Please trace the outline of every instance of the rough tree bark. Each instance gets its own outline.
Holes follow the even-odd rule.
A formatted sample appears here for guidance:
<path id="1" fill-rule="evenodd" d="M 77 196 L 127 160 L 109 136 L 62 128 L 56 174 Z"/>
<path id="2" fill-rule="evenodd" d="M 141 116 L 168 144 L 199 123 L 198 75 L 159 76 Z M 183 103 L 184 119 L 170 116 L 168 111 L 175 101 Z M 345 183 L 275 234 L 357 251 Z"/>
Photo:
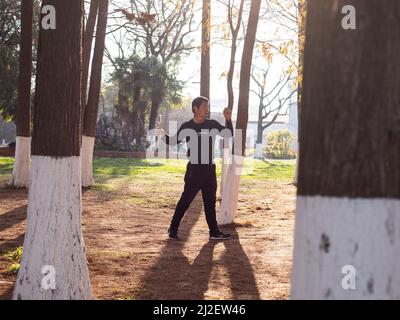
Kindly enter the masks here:
<path id="1" fill-rule="evenodd" d="M 161 104 L 161 94 L 158 92 L 154 92 L 156 93 L 152 94 L 151 101 L 151 107 L 149 119 L 149 130 L 155 129 L 158 116 L 158 114 Z"/>
<path id="2" fill-rule="evenodd" d="M 42 5 L 53 5 L 57 11 L 56 29 L 40 30 L 38 56 L 38 68 L 34 111 L 32 145 L 32 173 L 29 194 L 27 222 L 22 260 L 14 291 L 13 299 L 91 299 L 92 295 L 81 227 L 80 143 L 81 46 L 83 1 L 44 0 Z"/>
<path id="3" fill-rule="evenodd" d="M 297 101 L 298 123 L 298 133 L 300 130 L 301 108 L 302 92 L 303 74 L 304 56 L 305 34 L 306 24 L 307 0 L 299 0 L 298 3 L 298 49 L 299 53 L 298 64 L 298 84 Z M 298 175 L 299 157 L 298 153 L 297 157 L 295 174 L 293 183 L 296 185 L 298 184 Z M 299 134 L 298 136 L 298 144 L 299 142 Z"/>
<path id="4" fill-rule="evenodd" d="M 233 111 L 234 101 L 233 78 L 234 77 L 235 63 L 237 48 L 237 41 L 240 29 L 242 22 L 243 8 L 244 4 L 244 0 L 241 0 L 240 3 L 236 24 L 234 24 L 233 19 L 233 2 L 231 5 L 231 1 L 228 1 L 228 20 L 230 27 L 232 37 L 231 46 L 230 63 L 227 78 L 228 104 L 228 108 L 232 109 Z"/>
<path id="5" fill-rule="evenodd" d="M 89 89 L 88 102 L 84 112 L 82 146 L 82 187 L 88 187 L 94 183 L 92 164 L 98 111 L 100 96 L 102 73 L 102 68 L 105 45 L 105 37 L 107 25 L 108 4 L 108 0 L 99 0 L 98 18 L 94 52 L 92 62 L 90 85 Z"/>
<path id="6" fill-rule="evenodd" d="M 32 53 L 32 39 L 33 9 L 33 0 L 21 1 L 21 40 L 20 49 L 19 72 L 18 95 L 18 103 L 16 113 L 16 129 L 17 133 L 15 155 L 15 162 L 10 183 L 14 187 L 29 187 L 30 170 L 31 132 L 30 128 L 31 124 L 31 114 L 30 110 L 31 94 Z"/>
<path id="7" fill-rule="evenodd" d="M 263 150 L 262 152 L 263 144 L 263 134 L 265 129 L 266 129 L 263 124 L 263 120 L 265 119 L 263 116 L 265 91 L 268 72 L 264 72 L 263 75 L 263 79 L 261 85 L 259 85 L 260 92 L 258 110 L 257 130 L 256 147 L 255 156 L 258 160 L 263 158 Z M 259 83 L 257 80 L 257 84 Z"/>
<path id="8" fill-rule="evenodd" d="M 399 232 L 400 192 L 400 108 L 400 66 L 397 62 L 400 49 L 400 8 L 397 0 L 371 1 L 345 0 L 331 1 L 309 0 L 307 19 L 300 139 L 299 180 L 296 215 L 294 261 L 292 280 L 292 299 L 400 299 L 400 293 L 400 244 Z M 357 21 L 356 30 L 343 30 L 342 25 L 342 9 L 346 4 L 356 7 Z M 347 290 L 353 283 L 356 290 Z"/>
<path id="9" fill-rule="evenodd" d="M 254 48 L 261 5 L 261 0 L 253 0 L 251 4 L 247 29 L 244 44 L 241 66 L 239 89 L 238 114 L 236 123 L 236 127 L 234 149 L 234 155 L 228 170 L 221 202 L 221 207 L 218 222 L 221 224 L 228 224 L 233 223 L 237 208 L 240 179 L 246 148 L 246 135 L 248 119 L 249 100 L 250 86 L 251 68 Z M 241 139 L 240 143 L 237 138 Z"/>
<path id="10" fill-rule="evenodd" d="M 211 20 L 211 0 L 203 0 L 202 17 L 202 33 L 201 56 L 201 68 L 200 91 L 200 95 L 205 97 L 210 98 L 210 42 Z"/>
<path id="11" fill-rule="evenodd" d="M 90 5 L 89 13 L 83 38 L 83 50 L 82 73 L 82 84 L 81 105 L 82 119 L 83 119 L 87 101 L 87 93 L 89 72 L 89 68 L 92 49 L 94 30 L 98 13 L 99 0 L 91 0 Z"/>

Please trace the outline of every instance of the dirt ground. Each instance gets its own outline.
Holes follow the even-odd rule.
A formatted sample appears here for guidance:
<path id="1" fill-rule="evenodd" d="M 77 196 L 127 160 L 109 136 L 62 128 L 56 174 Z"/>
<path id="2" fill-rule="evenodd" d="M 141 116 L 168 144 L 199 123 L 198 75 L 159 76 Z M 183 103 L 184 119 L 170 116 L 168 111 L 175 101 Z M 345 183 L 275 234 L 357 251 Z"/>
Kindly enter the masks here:
<path id="1" fill-rule="evenodd" d="M 183 220 L 180 231 L 181 241 L 167 240 L 166 232 L 180 191 L 172 192 L 174 198 L 162 207 L 154 207 L 150 203 L 138 204 L 115 200 L 106 191 L 93 188 L 83 192 L 83 228 L 92 285 L 95 299 L 285 299 L 289 298 L 292 256 L 295 198 L 295 187 L 288 182 L 278 181 L 257 181 L 257 189 L 262 190 L 262 194 L 250 192 L 250 184 L 242 186 L 237 217 L 235 225 L 226 226 L 221 229 L 234 235 L 230 241 L 210 242 L 201 201 L 201 197 L 197 197 Z M 3 254 L 23 244 L 27 205 L 27 191 L 0 186 L 0 299 L 11 299 L 16 274 L 9 271 L 11 263 Z M 164 187 L 160 185 L 160 193 L 166 192 Z M 140 198 L 140 186 L 137 191 Z"/>

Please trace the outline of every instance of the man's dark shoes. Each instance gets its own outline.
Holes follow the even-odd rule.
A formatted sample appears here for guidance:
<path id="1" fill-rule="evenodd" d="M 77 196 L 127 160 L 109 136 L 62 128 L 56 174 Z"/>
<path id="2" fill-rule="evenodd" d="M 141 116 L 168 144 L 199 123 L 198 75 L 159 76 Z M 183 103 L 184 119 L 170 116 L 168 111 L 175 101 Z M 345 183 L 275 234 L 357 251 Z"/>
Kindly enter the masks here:
<path id="1" fill-rule="evenodd" d="M 227 240 L 231 238 L 230 234 L 225 234 L 221 232 L 218 232 L 218 233 L 210 235 L 210 240 Z"/>
<path id="2" fill-rule="evenodd" d="M 168 232 L 169 239 L 174 240 L 180 240 L 180 239 L 177 234 L 177 232 L 170 231 L 172 230 L 169 227 Z"/>

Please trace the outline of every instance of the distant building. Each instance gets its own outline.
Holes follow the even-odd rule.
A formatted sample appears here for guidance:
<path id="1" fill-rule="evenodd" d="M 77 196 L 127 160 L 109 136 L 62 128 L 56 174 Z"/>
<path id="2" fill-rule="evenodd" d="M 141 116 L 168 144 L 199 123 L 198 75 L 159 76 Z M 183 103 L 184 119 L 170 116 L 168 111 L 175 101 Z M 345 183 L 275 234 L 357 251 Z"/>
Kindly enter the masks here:
<path id="1" fill-rule="evenodd" d="M 278 130 L 288 130 L 293 133 L 295 137 L 296 143 L 294 143 L 293 148 L 296 152 L 298 149 L 297 139 L 298 135 L 298 126 L 297 99 L 294 95 L 290 101 L 290 108 L 287 116 L 278 117 L 277 121 L 276 121 L 264 131 L 263 136 L 263 140 L 262 144 L 265 148 L 267 144 L 266 137 L 268 133 Z M 254 106 L 252 106 L 249 115 L 247 130 L 247 146 L 254 149 L 257 137 L 258 117 L 258 113 L 254 112 Z M 216 100 L 211 102 L 211 118 L 216 120 L 220 122 L 220 123 L 224 123 L 224 118 L 222 114 L 223 109 L 227 105 L 227 101 L 223 100 Z M 236 115 L 234 112 L 233 117 L 233 122 L 234 128 L 236 125 Z M 263 125 L 268 124 L 268 121 L 264 121 Z"/>

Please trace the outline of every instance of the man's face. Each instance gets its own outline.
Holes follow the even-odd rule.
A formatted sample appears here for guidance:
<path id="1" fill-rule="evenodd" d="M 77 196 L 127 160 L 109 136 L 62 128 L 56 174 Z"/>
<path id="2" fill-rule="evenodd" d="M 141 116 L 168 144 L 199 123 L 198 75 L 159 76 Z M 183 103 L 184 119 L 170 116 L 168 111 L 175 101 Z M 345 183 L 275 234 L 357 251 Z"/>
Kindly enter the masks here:
<path id="1" fill-rule="evenodd" d="M 209 106 L 209 102 L 204 101 L 199 107 L 195 107 L 194 109 L 196 117 L 197 116 L 203 118 L 207 118 L 209 114 L 210 107 Z"/>

